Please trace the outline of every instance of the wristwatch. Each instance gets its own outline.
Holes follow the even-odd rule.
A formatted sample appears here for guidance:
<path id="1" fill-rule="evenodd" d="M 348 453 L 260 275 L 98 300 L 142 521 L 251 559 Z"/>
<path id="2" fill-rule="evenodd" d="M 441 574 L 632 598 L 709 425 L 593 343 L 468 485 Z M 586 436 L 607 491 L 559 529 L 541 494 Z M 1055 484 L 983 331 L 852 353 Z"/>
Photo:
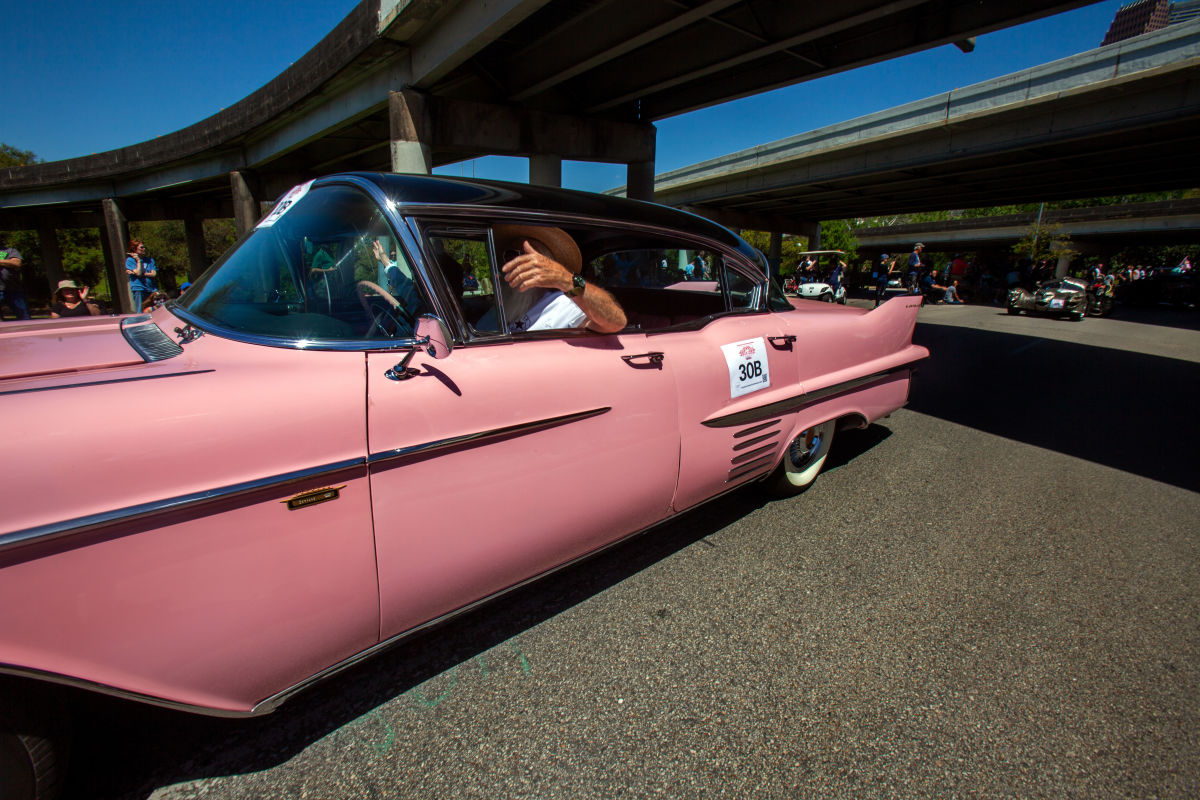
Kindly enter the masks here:
<path id="1" fill-rule="evenodd" d="M 572 289 L 567 293 L 572 297 L 580 297 L 584 292 L 586 284 L 584 278 L 580 275 L 574 275 L 572 280 L 573 284 Z"/>

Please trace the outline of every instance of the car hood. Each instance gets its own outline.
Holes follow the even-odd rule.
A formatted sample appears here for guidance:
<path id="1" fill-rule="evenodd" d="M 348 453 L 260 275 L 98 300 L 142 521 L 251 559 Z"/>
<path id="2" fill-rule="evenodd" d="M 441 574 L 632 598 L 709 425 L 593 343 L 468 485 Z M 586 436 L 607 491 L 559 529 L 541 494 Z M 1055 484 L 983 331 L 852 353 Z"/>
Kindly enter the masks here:
<path id="1" fill-rule="evenodd" d="M 81 372 L 145 363 L 121 333 L 123 317 L 91 317 L 70 319 L 0 324 L 0 380 Z"/>

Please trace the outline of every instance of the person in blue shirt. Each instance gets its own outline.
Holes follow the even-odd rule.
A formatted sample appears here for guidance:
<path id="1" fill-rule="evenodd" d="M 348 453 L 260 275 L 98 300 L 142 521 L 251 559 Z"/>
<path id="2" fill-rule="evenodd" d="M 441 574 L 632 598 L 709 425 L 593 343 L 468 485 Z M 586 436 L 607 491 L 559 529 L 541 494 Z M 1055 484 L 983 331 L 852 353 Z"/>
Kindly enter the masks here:
<path id="1" fill-rule="evenodd" d="M 156 278 L 156 265 L 154 259 L 148 256 L 144 242 L 134 239 L 129 242 L 126 261 L 126 268 L 130 283 L 130 289 L 132 297 L 132 306 L 134 313 L 140 313 L 144 301 L 157 289 Z"/>
<path id="2" fill-rule="evenodd" d="M 921 254 L 924 248 L 923 243 L 917 242 L 914 247 L 908 258 L 907 271 L 907 276 L 908 288 L 912 294 L 916 294 L 920 293 L 920 289 L 918 285 L 918 278 L 922 268 Z"/>
<path id="3" fill-rule="evenodd" d="M 6 305 L 12 309 L 18 320 L 29 320 L 30 316 L 21 284 L 20 270 L 23 264 L 22 254 L 16 247 L 0 247 L 0 308 Z"/>

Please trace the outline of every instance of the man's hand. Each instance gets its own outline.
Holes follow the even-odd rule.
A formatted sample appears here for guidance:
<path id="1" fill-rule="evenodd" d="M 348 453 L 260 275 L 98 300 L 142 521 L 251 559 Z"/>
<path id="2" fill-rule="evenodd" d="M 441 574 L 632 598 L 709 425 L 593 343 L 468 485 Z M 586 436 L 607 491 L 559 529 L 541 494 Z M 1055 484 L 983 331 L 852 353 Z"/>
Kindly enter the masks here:
<path id="1" fill-rule="evenodd" d="M 565 266 L 536 250 L 528 241 L 523 241 L 523 252 L 503 265 L 502 272 L 506 281 L 513 289 L 523 292 L 533 288 L 556 289 L 568 294 L 573 287 L 572 274 Z"/>

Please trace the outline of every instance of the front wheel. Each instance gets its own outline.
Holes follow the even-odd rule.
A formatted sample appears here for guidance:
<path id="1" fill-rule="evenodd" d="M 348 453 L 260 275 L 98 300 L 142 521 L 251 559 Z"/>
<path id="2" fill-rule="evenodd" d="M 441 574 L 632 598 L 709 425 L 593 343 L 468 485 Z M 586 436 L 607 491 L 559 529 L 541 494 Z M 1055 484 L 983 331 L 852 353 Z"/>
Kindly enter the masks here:
<path id="1" fill-rule="evenodd" d="M 780 464 L 767 480 L 768 489 L 772 494 L 782 497 L 798 495 L 807 489 L 815 480 L 827 457 L 836 427 L 836 421 L 831 420 L 799 433 L 789 445 Z"/>
<path id="2" fill-rule="evenodd" d="M 1011 315 L 1019 315 L 1022 311 L 1018 308 L 1013 306 L 1007 306 L 1007 313 Z"/>

